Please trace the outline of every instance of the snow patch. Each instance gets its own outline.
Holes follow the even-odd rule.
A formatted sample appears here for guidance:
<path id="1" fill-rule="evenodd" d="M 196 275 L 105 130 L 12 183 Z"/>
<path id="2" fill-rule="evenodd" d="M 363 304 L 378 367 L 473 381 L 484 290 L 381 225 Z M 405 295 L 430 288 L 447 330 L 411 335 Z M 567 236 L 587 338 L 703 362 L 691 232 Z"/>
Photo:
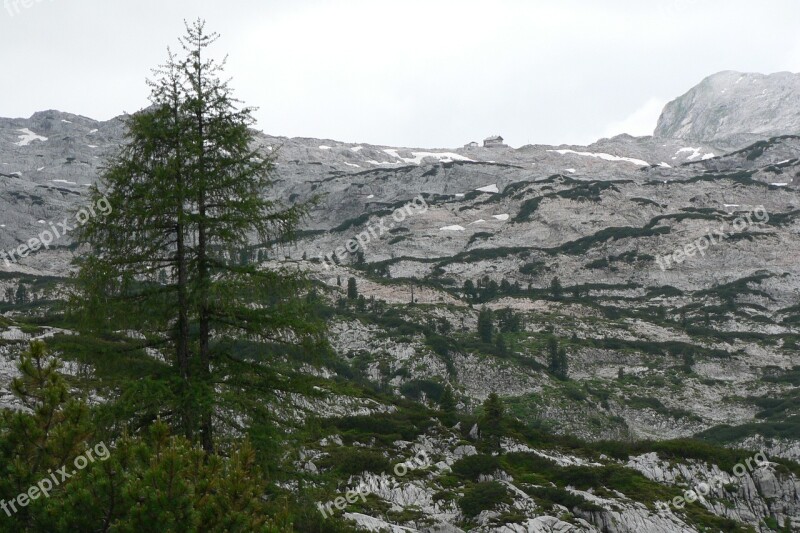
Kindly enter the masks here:
<path id="1" fill-rule="evenodd" d="M 26 128 L 17 130 L 23 134 L 18 136 L 20 140 L 14 144 L 18 146 L 26 146 L 30 144 L 34 141 L 47 141 L 48 138 L 36 134 L 30 130 Z"/>
<path id="2" fill-rule="evenodd" d="M 695 148 L 689 147 L 685 147 L 680 149 L 676 152 L 676 156 L 684 153 L 688 153 L 692 154 L 686 158 L 689 162 L 702 156 L 702 160 L 707 160 L 716 157 L 713 153 L 702 155 L 702 147 Z"/>
<path id="3" fill-rule="evenodd" d="M 71 185 L 77 185 L 77 183 L 75 182 L 64 180 L 58 179 L 54 179 L 56 180 L 50 180 L 54 183 L 59 183 Z"/>
<path id="4" fill-rule="evenodd" d="M 99 131 L 98 129 L 93 129 L 89 131 L 88 134 L 93 134 Z"/>
<path id="5" fill-rule="evenodd" d="M 476 189 L 476 191 L 482 192 L 493 193 L 499 193 L 499 190 L 497 185 L 496 184 L 492 184 L 492 185 L 487 186 Z"/>
<path id="6" fill-rule="evenodd" d="M 321 145 L 319 147 L 320 150 L 331 150 L 331 146 Z"/>
<path id="7" fill-rule="evenodd" d="M 46 167 L 42 166 L 44 167 L 40 167 L 36 170 L 39 172 L 43 171 Z"/>
<path id="8" fill-rule="evenodd" d="M 493 215 L 493 219 L 494 218 L 501 221 L 505 221 L 509 219 L 511 215 L 507 214 L 501 214 L 499 215 Z"/>
<path id="9" fill-rule="evenodd" d="M 362 150 L 363 150 L 363 146 L 354 146 L 356 147 L 351 147 L 351 151 L 357 153 Z"/>
<path id="10" fill-rule="evenodd" d="M 463 231 L 466 229 L 462 226 L 458 225 L 450 225 L 452 226 L 448 226 L 440 228 L 441 231 Z"/>
<path id="11" fill-rule="evenodd" d="M 566 168 L 568 169 L 563 169 L 567 172 L 571 173 L 575 173 L 576 171 L 577 170 L 570 168 Z"/>
<path id="12" fill-rule="evenodd" d="M 99 146 L 95 145 L 88 144 L 87 146 L 94 149 L 99 148 L 97 147 Z"/>
<path id="13" fill-rule="evenodd" d="M 442 162 L 462 161 L 473 162 L 475 161 L 459 154 L 452 153 L 416 152 L 411 152 L 413 157 L 411 158 L 405 158 L 399 155 L 397 149 L 384 149 L 383 151 L 389 155 L 405 162 L 420 165 L 425 158 L 434 158 Z"/>
<path id="14" fill-rule="evenodd" d="M 619 162 L 625 162 L 638 165 L 639 166 L 651 166 L 648 162 L 639 159 L 616 156 L 605 153 L 582 152 L 566 149 L 560 150 L 546 150 L 549 152 L 554 152 L 563 155 L 570 154 L 601 159 L 606 161 Z"/>
<path id="15" fill-rule="evenodd" d="M 348 166 L 358 168 L 362 168 L 359 165 L 347 162 L 344 162 L 344 164 Z"/>
<path id="16" fill-rule="evenodd" d="M 781 187 L 784 187 L 788 185 L 788 183 L 782 182 L 780 183 L 771 183 L 770 185 Z"/>
<path id="17" fill-rule="evenodd" d="M 663 162 L 659 163 L 659 166 L 665 168 L 672 168 L 672 166 L 667 163 Z"/>

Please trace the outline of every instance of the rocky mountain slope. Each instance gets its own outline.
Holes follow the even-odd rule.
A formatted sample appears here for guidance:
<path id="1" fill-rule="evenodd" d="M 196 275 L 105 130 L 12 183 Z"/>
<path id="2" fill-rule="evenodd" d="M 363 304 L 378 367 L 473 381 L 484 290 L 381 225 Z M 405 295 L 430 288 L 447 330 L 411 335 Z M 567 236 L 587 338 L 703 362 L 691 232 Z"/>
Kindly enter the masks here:
<path id="1" fill-rule="evenodd" d="M 259 142 L 276 156 L 275 197 L 286 201 L 321 196 L 296 244 L 240 251 L 243 260 L 263 266 L 301 268 L 313 279 L 328 325 L 332 355 L 298 363 L 286 359 L 271 362 L 289 384 L 272 401 L 286 424 L 287 491 L 308 485 L 328 497 L 363 488 L 370 497 L 337 515 L 372 531 L 769 531 L 800 522 L 800 421 L 800 253 L 799 140 L 789 98 L 747 105 L 754 95 L 741 93 L 721 108 L 719 94 L 768 85 L 767 96 L 792 92 L 794 78 L 721 73 L 666 107 L 655 137 L 620 136 L 585 146 L 466 147 L 451 149 L 414 149 L 259 135 Z M 26 119 L 0 119 L 0 250 L 11 251 L 84 206 L 104 160 L 124 138 L 121 119 L 104 122 L 50 110 Z M 21 260 L 0 265 L 0 402 L 12 406 L 7 384 L 15 372 L 12 359 L 30 338 L 45 338 L 65 360 L 75 387 L 87 390 L 96 403 L 115 397 L 115 376 L 102 361 L 71 354 L 79 340 L 52 312 L 68 295 L 70 263 L 79 251 L 68 235 Z M 499 448 L 489 446 L 474 424 L 481 404 L 493 392 L 502 397 L 515 426 Z M 717 475 L 724 476 L 724 485 L 686 509 L 661 510 L 655 505 Z M 432 418 L 447 384 L 454 389 L 462 418 L 457 425 Z M 761 449 L 772 461 L 735 479 L 730 474 L 735 463 Z M 547 368 L 551 340 L 568 354 L 568 380 Z M 410 475 L 380 474 L 421 451 L 428 459 Z M 485 307 L 495 313 L 491 342 L 476 336 L 479 311 Z M 346 279 L 354 278 L 359 298 L 347 299 Z M 152 365 L 162 361 L 158 352 L 134 356 Z M 362 242 L 337 255 L 356 237 Z"/>

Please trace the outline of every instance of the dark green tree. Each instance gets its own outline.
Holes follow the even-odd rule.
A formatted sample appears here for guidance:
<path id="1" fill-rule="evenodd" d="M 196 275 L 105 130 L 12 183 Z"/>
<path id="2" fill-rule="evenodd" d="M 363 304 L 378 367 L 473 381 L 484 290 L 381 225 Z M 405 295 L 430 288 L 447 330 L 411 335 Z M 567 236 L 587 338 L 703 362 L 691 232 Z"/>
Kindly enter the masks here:
<path id="1" fill-rule="evenodd" d="M 500 448 L 500 439 L 502 435 L 505 419 L 505 408 L 502 401 L 497 394 L 493 392 L 487 397 L 482 406 L 482 414 L 479 419 L 479 427 L 481 432 L 481 436 L 489 449 L 496 450 Z"/>
<path id="2" fill-rule="evenodd" d="M 567 353 L 565 348 L 563 346 L 558 349 L 558 371 L 556 375 L 559 379 L 567 380 L 569 375 L 569 366 Z"/>
<path id="3" fill-rule="evenodd" d="M 499 330 L 505 333 L 515 333 L 520 331 L 522 323 L 520 315 L 516 313 L 510 308 L 505 308 L 495 312 Z"/>
<path id="4" fill-rule="evenodd" d="M 508 353 L 508 349 L 506 343 L 502 334 L 498 333 L 495 337 L 495 345 L 496 351 L 499 356 L 506 356 Z"/>
<path id="5" fill-rule="evenodd" d="M 552 374 L 557 373 L 558 369 L 558 342 L 556 338 L 552 335 L 548 335 L 547 339 L 546 350 L 547 354 L 548 370 Z"/>
<path id="6" fill-rule="evenodd" d="M 355 277 L 349 277 L 347 285 L 347 298 L 350 300 L 355 300 L 358 298 L 358 294 L 357 283 Z"/>
<path id="7" fill-rule="evenodd" d="M 476 297 L 476 292 L 475 285 L 473 281 L 468 279 L 464 283 L 463 288 L 463 292 L 466 298 L 473 301 Z"/>
<path id="8" fill-rule="evenodd" d="M 560 281 L 558 277 L 553 277 L 550 284 L 550 289 L 551 295 L 554 300 L 561 300 L 563 293 L 563 289 Z"/>
<path id="9" fill-rule="evenodd" d="M 512 286 L 509 281 L 504 278 L 503 278 L 500 283 L 499 290 L 502 294 L 511 294 L 512 292 Z"/>
<path id="10" fill-rule="evenodd" d="M 289 331 L 294 338 L 305 338 L 315 333 L 299 297 L 304 281 L 286 270 L 261 271 L 254 265 L 242 265 L 228 252 L 255 244 L 266 250 L 271 242 L 289 241 L 309 205 L 284 206 L 269 198 L 274 157 L 256 147 L 252 110 L 233 99 L 221 66 L 207 55 L 218 35 L 207 33 L 202 20 L 189 25 L 181 42 L 183 58 L 170 53 L 167 64 L 155 71 L 156 80 L 151 81 L 151 107 L 128 118 L 126 142 L 112 158 L 92 195 L 95 202 L 105 201 L 114 208 L 108 216 L 91 218 L 80 230 L 80 238 L 91 245 L 93 253 L 81 262 L 82 309 L 92 328 L 132 329 L 144 333 L 148 343 L 173 352 L 179 383 L 180 406 L 164 406 L 165 413 L 179 413 L 176 422 L 190 439 L 198 432 L 205 452 L 214 452 L 214 411 L 220 397 L 236 399 L 237 394 L 217 393 L 247 382 L 249 372 L 259 373 L 258 364 L 245 362 L 226 349 L 234 339 L 245 338 L 283 344 Z M 159 270 L 169 270 L 169 284 L 156 283 Z"/>
<path id="11" fill-rule="evenodd" d="M 263 472 L 258 469 L 252 447 L 247 442 L 232 449 L 225 458 L 215 455 L 209 456 L 182 437 L 171 437 L 165 424 L 157 420 L 144 435 L 122 437 L 113 442 L 100 440 L 92 425 L 89 406 L 70 396 L 70 388 L 59 372 L 59 359 L 50 357 L 44 344 L 35 341 L 21 357 L 18 366 L 21 375 L 12 382 L 12 392 L 27 410 L 5 410 L 0 413 L 0 461 L 3 471 L 0 481 L 0 498 L 7 506 L 20 492 L 39 485 L 65 465 L 73 465 L 79 455 L 90 456 L 87 467 L 50 486 L 47 497 L 39 497 L 9 516 L 2 512 L 0 531 L 37 531 L 59 533 L 78 531 L 163 531 L 165 523 L 174 531 L 263 531 L 268 533 L 291 530 L 286 523 L 276 523 L 268 518 L 272 514 L 262 499 L 266 489 Z"/>
<path id="12" fill-rule="evenodd" d="M 442 421 L 449 425 L 454 425 L 457 412 L 457 404 L 452 387 L 448 383 L 445 387 L 440 398 L 439 403 L 440 410 L 443 415 Z"/>
<path id="13" fill-rule="evenodd" d="M 24 305 L 30 303 L 30 297 L 26 285 L 20 284 L 17 289 L 15 296 L 15 303 L 18 305 Z"/>
<path id="14" fill-rule="evenodd" d="M 558 379 L 564 380 L 567 379 L 568 373 L 568 360 L 565 348 L 559 348 L 559 344 L 556 338 L 552 335 L 549 335 L 547 341 L 547 345 L 546 349 L 547 353 L 548 370 L 552 375 Z"/>
<path id="15" fill-rule="evenodd" d="M 494 326 L 493 323 L 493 315 L 491 310 L 483 306 L 479 312 L 477 329 L 479 337 L 483 342 L 488 343 L 492 342 Z"/>
<path id="16" fill-rule="evenodd" d="M 7 287 L 5 291 L 5 301 L 12 305 L 15 304 L 16 300 L 15 292 L 13 288 L 9 287 Z"/>

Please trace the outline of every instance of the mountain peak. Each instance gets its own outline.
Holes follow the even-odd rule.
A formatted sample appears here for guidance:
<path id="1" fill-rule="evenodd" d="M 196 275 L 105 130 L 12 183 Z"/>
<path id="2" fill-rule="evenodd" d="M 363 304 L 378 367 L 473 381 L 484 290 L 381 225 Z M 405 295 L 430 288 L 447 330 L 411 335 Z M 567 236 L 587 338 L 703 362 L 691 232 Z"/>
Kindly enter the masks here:
<path id="1" fill-rule="evenodd" d="M 686 93 L 667 104 L 658 122 L 655 132 L 655 136 L 707 142 L 731 141 L 741 145 L 742 140 L 752 137 L 762 138 L 784 134 L 800 132 L 800 74 L 781 72 L 771 74 L 745 73 L 734 71 L 723 71 L 706 78 Z"/>

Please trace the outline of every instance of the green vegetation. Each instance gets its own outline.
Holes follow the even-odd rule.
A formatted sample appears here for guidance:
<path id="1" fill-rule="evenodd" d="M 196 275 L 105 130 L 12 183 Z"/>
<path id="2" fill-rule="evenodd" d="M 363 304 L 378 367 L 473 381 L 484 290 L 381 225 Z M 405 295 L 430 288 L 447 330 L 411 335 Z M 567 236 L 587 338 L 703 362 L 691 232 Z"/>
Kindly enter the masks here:
<path id="1" fill-rule="evenodd" d="M 505 487 L 501 483 L 494 481 L 476 484 L 465 491 L 464 495 L 458 502 L 459 506 L 466 517 L 473 517 L 485 510 L 493 509 L 497 506 L 504 503 L 511 503 L 511 499 Z"/>

